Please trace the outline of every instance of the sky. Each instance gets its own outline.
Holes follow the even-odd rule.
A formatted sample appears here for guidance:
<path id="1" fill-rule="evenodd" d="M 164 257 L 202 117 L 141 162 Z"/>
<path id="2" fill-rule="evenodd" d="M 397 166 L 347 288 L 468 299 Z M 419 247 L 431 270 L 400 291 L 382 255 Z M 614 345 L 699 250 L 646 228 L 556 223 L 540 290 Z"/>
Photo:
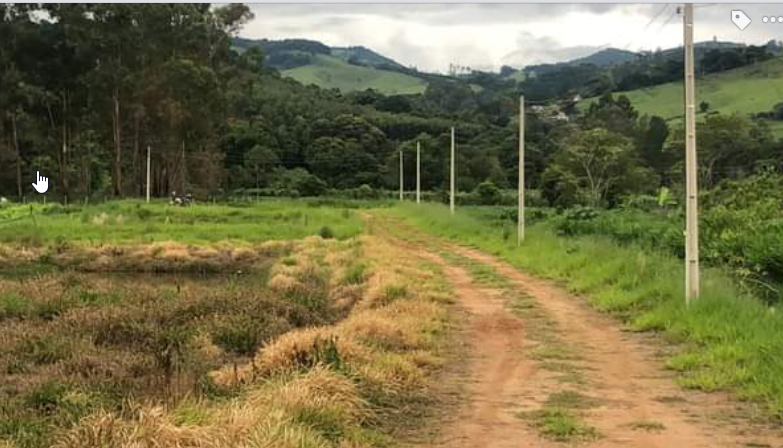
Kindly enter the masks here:
<path id="1" fill-rule="evenodd" d="M 676 5 L 650 4 L 455 4 L 445 5 L 423 4 L 374 5 L 340 4 L 252 4 L 251 9 L 256 17 L 240 32 L 243 37 L 260 39 L 305 38 L 321 41 L 331 46 L 366 46 L 407 66 L 413 66 L 425 71 L 446 72 L 451 64 L 486 70 L 496 70 L 503 65 L 518 67 L 533 64 L 564 61 L 587 55 L 604 48 L 611 47 L 633 50 L 652 50 L 682 45 L 682 17 L 675 14 Z M 783 16 L 783 3 L 775 5 L 748 4 L 736 5 L 695 5 L 696 41 L 717 39 L 752 44 L 783 39 L 783 23 L 762 23 L 762 15 Z M 754 22 L 742 32 L 729 20 L 733 9 L 742 9 Z"/>

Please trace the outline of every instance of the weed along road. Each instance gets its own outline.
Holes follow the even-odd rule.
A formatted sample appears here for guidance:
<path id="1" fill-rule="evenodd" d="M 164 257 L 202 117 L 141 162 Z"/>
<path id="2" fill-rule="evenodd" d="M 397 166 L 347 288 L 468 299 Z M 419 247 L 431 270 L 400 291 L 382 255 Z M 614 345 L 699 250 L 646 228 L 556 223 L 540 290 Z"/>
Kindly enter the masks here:
<path id="1" fill-rule="evenodd" d="M 754 446 L 783 447 L 783 433 L 768 424 L 753 421 L 749 409 L 727 395 L 687 391 L 677 385 L 673 372 L 665 368 L 661 352 L 668 348 L 659 340 L 625 331 L 621 323 L 588 307 L 583 297 L 575 296 L 556 283 L 532 277 L 498 258 L 475 249 L 431 237 L 395 218 L 381 218 L 375 221 L 374 229 L 440 266 L 448 283 L 452 286 L 457 307 L 464 311 L 463 328 L 458 334 L 464 349 L 453 362 L 467 362 L 466 369 L 444 373 L 442 380 L 447 389 L 459 391 L 460 399 L 449 416 L 436 419 L 437 430 L 430 440 L 412 445 L 431 447 L 552 447 L 573 445 L 595 447 L 692 447 L 701 448 Z"/>

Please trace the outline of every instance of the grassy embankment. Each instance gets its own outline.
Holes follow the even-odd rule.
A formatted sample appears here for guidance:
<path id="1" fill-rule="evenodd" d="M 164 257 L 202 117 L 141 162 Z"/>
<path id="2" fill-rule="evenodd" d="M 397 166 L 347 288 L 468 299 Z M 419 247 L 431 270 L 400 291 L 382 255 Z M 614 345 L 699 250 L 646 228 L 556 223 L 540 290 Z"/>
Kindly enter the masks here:
<path id="1" fill-rule="evenodd" d="M 669 339 L 677 343 L 680 350 L 667 361 L 667 366 L 679 372 L 682 386 L 708 391 L 725 390 L 735 391 L 739 397 L 761 404 L 765 414 L 783 421 L 783 359 L 776 355 L 783 352 L 783 318 L 776 310 L 741 292 L 728 277 L 717 271 L 707 270 L 702 277 L 702 297 L 688 309 L 684 303 L 683 270 L 681 261 L 669 255 L 631 246 L 620 247 L 608 238 L 594 236 L 567 238 L 557 237 L 543 223 L 530 227 L 523 248 L 517 248 L 513 232 L 489 225 L 473 216 L 464 208 L 451 218 L 446 207 L 433 205 L 418 207 L 406 204 L 389 212 L 432 234 L 476 247 L 501 257 L 519 267 L 539 276 L 564 280 L 570 290 L 585 295 L 593 306 L 603 311 L 613 313 L 628 321 L 632 329 L 640 331 L 661 331 Z"/>

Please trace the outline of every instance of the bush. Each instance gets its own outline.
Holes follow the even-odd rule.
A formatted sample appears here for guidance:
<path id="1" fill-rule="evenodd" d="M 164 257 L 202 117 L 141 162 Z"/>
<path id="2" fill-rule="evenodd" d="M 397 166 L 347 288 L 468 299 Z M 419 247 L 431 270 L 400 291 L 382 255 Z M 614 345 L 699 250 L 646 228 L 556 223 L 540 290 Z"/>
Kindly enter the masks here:
<path id="1" fill-rule="evenodd" d="M 503 198 L 501 190 L 493 183 L 489 181 L 485 181 L 478 185 L 475 190 L 481 205 L 500 205 Z"/>
<path id="2" fill-rule="evenodd" d="M 241 316 L 227 322 L 216 329 L 212 337 L 213 342 L 225 351 L 234 355 L 243 356 L 251 356 L 258 350 L 263 341 L 259 330 L 250 319 L 244 318 Z"/>
<path id="3" fill-rule="evenodd" d="M 328 226 L 325 226 L 321 227 L 318 233 L 318 235 L 322 238 L 327 239 L 331 239 L 335 237 L 333 230 Z"/>
<path id="4" fill-rule="evenodd" d="M 378 195 L 372 187 L 366 184 L 363 184 L 355 190 L 355 197 L 358 199 L 366 199 L 364 200 L 373 199 L 377 199 Z"/>

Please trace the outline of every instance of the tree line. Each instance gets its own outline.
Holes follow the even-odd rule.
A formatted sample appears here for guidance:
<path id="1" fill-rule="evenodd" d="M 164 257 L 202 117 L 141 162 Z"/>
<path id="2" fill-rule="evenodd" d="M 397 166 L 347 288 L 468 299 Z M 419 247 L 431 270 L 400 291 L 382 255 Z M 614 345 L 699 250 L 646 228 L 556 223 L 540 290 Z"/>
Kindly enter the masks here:
<path id="1" fill-rule="evenodd" d="M 144 194 L 146 151 L 151 148 L 152 195 L 165 196 L 176 189 L 204 197 L 242 192 L 263 195 L 310 196 L 341 189 L 398 189 L 399 150 L 404 154 L 405 178 L 414 186 L 416 142 L 422 147 L 422 187 L 434 191 L 447 191 L 451 126 L 457 129 L 457 187 L 462 191 L 517 185 L 519 95 L 535 92 L 535 84 L 479 73 L 460 78 L 432 77 L 422 95 L 385 95 L 371 90 L 347 93 L 299 84 L 271 67 L 261 47 L 231 45 L 243 25 L 252 17 L 245 5 L 213 6 L 198 4 L 134 5 L 52 5 L 34 6 L 3 4 L 0 8 L 0 174 L 0 196 L 22 196 L 36 170 L 50 174 L 52 194 L 65 201 L 91 197 L 135 196 Z M 650 193 L 662 186 L 678 186 L 682 180 L 682 125 L 656 117 L 641 116 L 626 97 L 607 93 L 585 110 L 559 101 L 553 92 L 544 110 L 568 111 L 568 120 L 554 119 L 550 114 L 530 109 L 526 121 L 527 148 L 526 181 L 549 205 L 568 206 L 572 204 L 615 205 L 628 195 Z M 703 180 L 709 185 L 781 164 L 781 145 L 766 127 L 744 116 L 703 113 L 699 144 Z"/>

